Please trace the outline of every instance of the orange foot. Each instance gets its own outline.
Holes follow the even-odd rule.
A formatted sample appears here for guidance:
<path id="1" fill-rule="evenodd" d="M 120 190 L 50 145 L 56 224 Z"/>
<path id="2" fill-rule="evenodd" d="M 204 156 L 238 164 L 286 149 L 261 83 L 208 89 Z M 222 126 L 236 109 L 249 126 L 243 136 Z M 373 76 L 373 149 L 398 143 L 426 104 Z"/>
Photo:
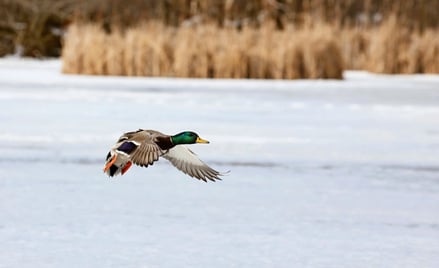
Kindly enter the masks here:
<path id="1" fill-rule="evenodd" d="M 132 166 L 132 162 L 130 161 L 128 162 L 127 163 L 123 168 L 121 172 L 122 174 L 123 175 L 127 170 L 128 172 L 128 169 Z"/>
<path id="2" fill-rule="evenodd" d="M 114 164 L 117 158 L 117 154 L 115 155 L 114 155 L 112 159 L 111 158 L 110 162 L 107 163 L 103 170 L 105 172 Z"/>

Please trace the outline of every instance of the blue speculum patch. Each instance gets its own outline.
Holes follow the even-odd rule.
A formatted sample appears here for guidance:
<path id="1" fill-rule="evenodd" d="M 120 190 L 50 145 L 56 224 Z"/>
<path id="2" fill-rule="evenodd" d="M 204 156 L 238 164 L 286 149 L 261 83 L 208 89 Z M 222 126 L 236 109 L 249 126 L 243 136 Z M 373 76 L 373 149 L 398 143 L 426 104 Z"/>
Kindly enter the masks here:
<path id="1" fill-rule="evenodd" d="M 134 151 L 137 147 L 137 145 L 132 142 L 128 141 L 123 143 L 116 149 L 119 151 L 125 152 L 125 153 L 129 154 Z"/>

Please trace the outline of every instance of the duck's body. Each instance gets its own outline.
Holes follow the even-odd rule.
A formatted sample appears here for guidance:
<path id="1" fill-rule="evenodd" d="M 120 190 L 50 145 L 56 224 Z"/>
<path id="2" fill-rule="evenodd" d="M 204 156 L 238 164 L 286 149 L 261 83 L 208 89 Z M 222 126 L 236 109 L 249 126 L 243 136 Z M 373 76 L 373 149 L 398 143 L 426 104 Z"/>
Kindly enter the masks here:
<path id="1" fill-rule="evenodd" d="M 221 173 L 211 168 L 203 162 L 190 150 L 181 144 L 206 143 L 210 143 L 202 139 L 194 132 L 186 131 L 173 136 L 164 134 L 158 131 L 152 130 L 147 130 L 139 129 L 139 130 L 123 134 L 118 140 L 107 155 L 104 171 L 111 177 L 121 174 L 123 175 L 131 166 L 133 163 L 137 165 L 146 167 L 151 165 L 161 157 L 163 157 L 171 162 L 178 169 L 188 175 L 204 181 L 211 180 L 211 181 L 220 180 Z"/>

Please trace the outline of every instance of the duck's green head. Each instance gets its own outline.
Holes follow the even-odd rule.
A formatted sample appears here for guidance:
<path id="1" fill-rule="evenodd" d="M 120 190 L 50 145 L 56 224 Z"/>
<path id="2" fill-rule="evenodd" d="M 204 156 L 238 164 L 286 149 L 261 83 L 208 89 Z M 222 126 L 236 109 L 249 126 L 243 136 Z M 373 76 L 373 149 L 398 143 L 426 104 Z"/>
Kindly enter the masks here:
<path id="1" fill-rule="evenodd" d="M 194 132 L 190 131 L 184 131 L 186 132 L 182 132 L 173 136 L 171 136 L 171 139 L 174 145 L 183 144 L 205 143 L 209 143 L 209 141 L 203 139 L 198 136 L 199 135 Z"/>

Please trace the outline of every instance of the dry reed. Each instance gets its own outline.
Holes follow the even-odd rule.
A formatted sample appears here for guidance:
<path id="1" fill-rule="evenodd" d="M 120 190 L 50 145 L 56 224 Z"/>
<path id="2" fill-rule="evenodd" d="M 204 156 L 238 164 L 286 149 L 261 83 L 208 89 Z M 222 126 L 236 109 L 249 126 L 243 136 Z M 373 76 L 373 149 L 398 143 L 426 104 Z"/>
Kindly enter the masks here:
<path id="1" fill-rule="evenodd" d="M 341 30 L 341 41 L 343 57 L 347 69 L 362 69 L 377 73 L 396 74 L 433 73 L 439 73 L 439 30 L 428 30 L 421 33 L 415 31 L 411 31 L 405 27 L 401 27 L 400 23 L 396 17 L 392 16 L 378 27 L 367 29 L 347 29 Z"/>
<path id="2" fill-rule="evenodd" d="M 174 28 L 155 23 L 149 23 L 132 28 L 125 32 L 115 31 L 108 33 L 94 25 L 84 24 L 75 24 L 70 27 L 65 39 L 64 49 L 62 56 L 64 73 L 73 73 L 111 75 L 192 77 L 201 78 L 255 78 L 278 79 L 313 78 L 331 78 L 338 79 L 342 78 L 343 62 L 339 44 L 329 28 L 325 26 L 317 26 L 311 29 L 301 30 L 290 28 L 283 31 L 276 31 L 273 25 L 267 25 L 257 29 L 245 28 L 241 31 L 209 25 Z"/>
<path id="3" fill-rule="evenodd" d="M 150 22 L 125 30 L 114 30 L 108 33 L 94 24 L 73 24 L 66 35 L 63 53 L 63 72 L 70 73 L 113 75 L 190 77 L 209 78 L 255 78 L 276 79 L 331 78 L 340 79 L 344 69 L 361 69 L 379 73 L 439 73 L 439 30 L 428 30 L 421 33 L 401 26 L 397 18 L 392 16 L 379 26 L 370 28 L 338 28 L 333 25 L 314 23 L 299 28 L 289 25 L 279 32 L 273 23 L 266 23 L 257 28 L 245 27 L 241 30 L 225 27 L 221 28 L 212 24 L 172 27 L 156 22 Z"/>
<path id="4" fill-rule="evenodd" d="M 419 40 L 419 46 L 417 51 L 420 55 L 419 58 L 420 64 L 419 71 L 425 73 L 439 73 L 439 32 L 430 30 L 423 33 Z"/>

